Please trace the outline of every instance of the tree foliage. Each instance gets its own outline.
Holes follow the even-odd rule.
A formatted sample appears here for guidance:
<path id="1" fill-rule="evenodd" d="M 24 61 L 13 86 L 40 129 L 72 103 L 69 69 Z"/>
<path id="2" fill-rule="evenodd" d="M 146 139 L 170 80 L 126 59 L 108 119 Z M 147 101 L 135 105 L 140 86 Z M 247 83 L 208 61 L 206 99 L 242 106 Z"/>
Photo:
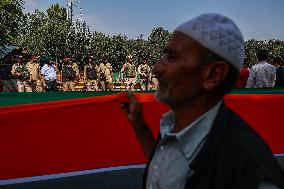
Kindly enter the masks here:
<path id="1" fill-rule="evenodd" d="M 248 63 L 251 64 L 251 65 L 257 63 L 257 51 L 260 49 L 266 49 L 269 51 L 271 59 L 276 58 L 280 58 L 284 59 L 284 41 L 276 40 L 272 39 L 268 41 L 257 41 L 253 39 L 245 42 L 245 57 L 250 59 L 251 61 Z"/>
<path id="2" fill-rule="evenodd" d="M 38 10 L 31 14 L 24 15 L 20 25 L 21 26 L 19 34 L 14 38 L 14 42 L 22 47 L 26 47 L 36 54 L 44 55 L 49 54 L 56 60 L 62 60 L 64 54 L 72 55 L 81 67 L 87 63 L 87 57 L 90 55 L 94 56 L 97 63 L 99 63 L 103 58 L 107 58 L 117 72 L 125 62 L 128 55 L 132 55 L 134 57 L 134 61 L 137 65 L 144 58 L 148 58 L 150 63 L 153 64 L 161 55 L 163 47 L 168 39 L 169 39 L 170 33 L 162 28 L 154 28 L 148 40 L 143 39 L 143 35 L 136 39 L 129 39 L 124 35 L 121 34 L 113 36 L 107 35 L 101 32 L 91 31 L 85 22 L 74 21 L 72 22 L 66 19 L 66 9 L 58 5 L 60 4 L 54 4 L 49 7 L 45 13 Z"/>
<path id="3" fill-rule="evenodd" d="M 8 44 L 10 45 L 15 37 L 19 34 L 20 23 L 22 22 L 23 13 L 22 11 L 23 7 L 22 7 L 24 3 L 23 0 L 1 0 L 0 3 L 0 47 L 1 47 Z"/>
<path id="4" fill-rule="evenodd" d="M 22 14 L 22 0 L 1 0 L 1 19 L 6 21 L 1 21 L 0 31 L 5 34 L 4 40 L 1 39 L 1 46 L 12 42 L 22 47 L 27 47 L 31 51 L 42 56 L 47 54 L 52 56 L 54 60 L 62 61 L 64 54 L 68 54 L 74 57 L 74 59 L 82 68 L 87 62 L 88 55 L 95 56 L 95 60 L 98 64 L 105 57 L 117 72 L 125 62 L 128 55 L 132 55 L 134 59 L 134 63 L 137 64 L 144 58 L 148 59 L 151 66 L 162 56 L 163 49 L 171 34 L 171 33 L 160 27 L 153 29 L 149 37 L 146 40 L 142 35 L 136 39 L 129 39 L 123 34 L 112 36 L 107 35 L 101 32 L 91 31 L 85 22 L 74 21 L 72 22 L 66 18 L 66 9 L 58 4 L 54 4 L 49 7 L 45 13 L 38 10 L 31 14 Z M 256 55 L 257 50 L 261 48 L 268 49 L 271 53 L 271 57 L 281 57 L 284 53 L 284 42 L 277 40 L 261 41 L 249 40 L 245 42 L 245 56 L 251 59 L 250 65 L 257 62 Z M 3 7 L 5 7 L 6 12 L 2 14 Z M 3 23 L 10 23 L 3 26 Z"/>

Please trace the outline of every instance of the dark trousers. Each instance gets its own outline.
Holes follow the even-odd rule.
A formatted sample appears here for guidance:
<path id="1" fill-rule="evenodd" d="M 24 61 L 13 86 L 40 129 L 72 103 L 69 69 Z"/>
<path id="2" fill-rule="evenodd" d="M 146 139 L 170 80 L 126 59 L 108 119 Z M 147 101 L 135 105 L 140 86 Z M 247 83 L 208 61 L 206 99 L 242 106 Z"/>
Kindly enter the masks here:
<path id="1" fill-rule="evenodd" d="M 46 86 L 47 84 L 46 88 L 46 92 L 57 92 L 58 91 L 57 86 L 57 82 L 55 81 L 46 81 Z"/>

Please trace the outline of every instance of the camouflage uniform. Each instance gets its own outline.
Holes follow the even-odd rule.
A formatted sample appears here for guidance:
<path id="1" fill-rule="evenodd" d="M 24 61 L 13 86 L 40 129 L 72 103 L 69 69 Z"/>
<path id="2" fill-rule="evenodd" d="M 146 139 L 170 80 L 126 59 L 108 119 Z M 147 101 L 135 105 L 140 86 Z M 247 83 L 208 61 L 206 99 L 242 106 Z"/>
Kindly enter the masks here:
<path id="1" fill-rule="evenodd" d="M 84 68 L 84 82 L 86 82 L 86 85 L 87 91 L 96 91 L 98 90 L 97 75 L 97 71 L 98 67 L 94 64 L 91 63 L 87 64 Z"/>
<path id="2" fill-rule="evenodd" d="M 106 89 L 107 89 L 111 91 L 113 87 L 113 74 L 112 67 L 110 63 L 106 63 L 105 78 L 106 76 Z"/>
<path id="3" fill-rule="evenodd" d="M 127 87 L 127 90 L 131 90 L 134 85 L 135 85 L 136 81 L 136 68 L 134 64 L 132 63 L 127 62 L 127 63 L 123 65 L 123 70 L 122 70 L 124 74 L 124 79 L 126 83 Z"/>
<path id="4" fill-rule="evenodd" d="M 148 89 L 151 90 L 157 90 L 158 88 L 158 81 L 155 75 L 154 74 L 150 74 L 149 84 Z"/>
<path id="5" fill-rule="evenodd" d="M 148 64 L 144 63 L 145 64 L 140 64 L 138 68 L 138 74 L 142 89 L 142 90 L 146 90 L 148 88 L 147 84 L 148 85 L 150 70 L 150 68 Z"/>
<path id="6" fill-rule="evenodd" d="M 79 82 L 80 78 L 80 73 L 78 64 L 74 62 L 73 64 L 72 62 L 72 67 L 76 74 L 76 82 Z"/>
<path id="7" fill-rule="evenodd" d="M 12 68 L 11 72 L 13 76 L 17 79 L 17 84 L 18 92 L 32 92 L 32 88 L 30 86 L 28 82 L 30 81 L 30 73 L 28 69 L 24 64 L 17 63 L 13 65 Z"/>
<path id="8" fill-rule="evenodd" d="M 100 63 L 100 65 L 99 65 L 97 73 L 98 73 L 98 82 L 102 89 L 102 91 L 105 91 L 106 89 L 105 85 L 106 81 L 105 72 L 107 68 L 104 63 Z"/>

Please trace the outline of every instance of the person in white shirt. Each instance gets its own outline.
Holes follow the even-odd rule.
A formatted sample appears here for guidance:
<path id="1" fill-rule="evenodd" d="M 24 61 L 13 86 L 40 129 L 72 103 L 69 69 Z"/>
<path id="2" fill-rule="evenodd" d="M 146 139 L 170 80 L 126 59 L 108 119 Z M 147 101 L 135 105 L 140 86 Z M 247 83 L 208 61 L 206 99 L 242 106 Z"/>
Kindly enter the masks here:
<path id="1" fill-rule="evenodd" d="M 46 57 L 44 60 L 44 64 L 45 63 L 41 70 L 42 80 L 43 85 L 46 89 L 45 88 L 46 92 L 56 92 L 58 90 L 57 87 L 57 79 L 56 75 L 58 70 L 57 69 L 52 63 L 51 59 L 50 57 Z"/>
<path id="2" fill-rule="evenodd" d="M 264 49 L 262 49 L 258 51 L 258 57 L 259 63 L 258 63 L 251 68 L 250 71 L 249 77 L 247 83 L 246 88 L 257 88 L 274 87 L 275 81 L 276 67 L 268 63 L 267 61 L 269 57 L 269 53 L 268 50 Z"/>

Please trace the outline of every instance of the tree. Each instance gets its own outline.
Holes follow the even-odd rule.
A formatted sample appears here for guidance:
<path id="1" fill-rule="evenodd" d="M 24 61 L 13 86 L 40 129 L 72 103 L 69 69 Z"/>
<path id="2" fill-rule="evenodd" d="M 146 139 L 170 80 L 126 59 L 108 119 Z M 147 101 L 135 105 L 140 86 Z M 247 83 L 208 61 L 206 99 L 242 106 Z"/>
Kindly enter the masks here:
<path id="1" fill-rule="evenodd" d="M 150 49 L 151 64 L 153 64 L 161 57 L 163 53 L 163 49 L 165 46 L 170 37 L 171 33 L 166 30 L 165 30 L 161 27 L 157 28 L 154 28 L 151 33 L 148 39 L 148 45 Z"/>
<path id="2" fill-rule="evenodd" d="M 12 29 L 5 29 L 6 32 L 5 37 L 9 36 L 6 41 L 11 41 L 23 47 L 27 47 L 36 54 L 43 55 L 49 54 L 56 60 L 62 60 L 65 53 L 72 56 L 81 68 L 87 63 L 89 55 L 93 55 L 98 65 L 104 57 L 111 63 L 115 71 L 119 71 L 124 63 L 127 61 L 127 55 L 133 55 L 134 64 L 138 65 L 144 58 L 147 58 L 151 67 L 163 54 L 163 49 L 170 37 L 171 33 L 161 27 L 153 29 L 149 37 L 145 40 L 142 35 L 136 39 L 128 39 L 125 35 L 121 34 L 113 36 L 110 36 L 101 32 L 91 31 L 85 22 L 80 22 L 76 20 L 72 22 L 66 18 L 66 9 L 58 4 L 54 4 L 49 7 L 45 13 L 37 10 L 34 13 L 22 15 L 21 10 L 21 6 L 22 0 L 15 1 L 9 0 L 2 0 L 0 5 L 2 11 L 5 4 L 6 10 L 9 6 L 18 11 L 18 17 L 13 18 L 6 15 L 5 19 L 11 19 L 10 24 L 14 24 L 13 31 L 18 31 L 11 34 Z M 245 42 L 245 56 L 251 59 L 250 65 L 257 63 L 256 52 L 262 48 L 268 49 L 272 58 L 284 56 L 284 42 L 279 40 L 259 41 L 253 39 Z M 6 23 L 3 20 L 0 24 Z M 11 14 L 16 14 L 13 10 Z M 1 37 L 1 42 L 3 41 Z"/>
<path id="3" fill-rule="evenodd" d="M 23 0 L 1 0 L 0 3 L 0 37 L 1 35 L 0 42 L 0 47 L 1 47 L 5 45 L 9 45 L 13 43 L 14 38 L 18 35 L 19 29 L 19 28 L 23 15 L 22 8 L 23 10 L 23 4 L 24 4 Z"/>

